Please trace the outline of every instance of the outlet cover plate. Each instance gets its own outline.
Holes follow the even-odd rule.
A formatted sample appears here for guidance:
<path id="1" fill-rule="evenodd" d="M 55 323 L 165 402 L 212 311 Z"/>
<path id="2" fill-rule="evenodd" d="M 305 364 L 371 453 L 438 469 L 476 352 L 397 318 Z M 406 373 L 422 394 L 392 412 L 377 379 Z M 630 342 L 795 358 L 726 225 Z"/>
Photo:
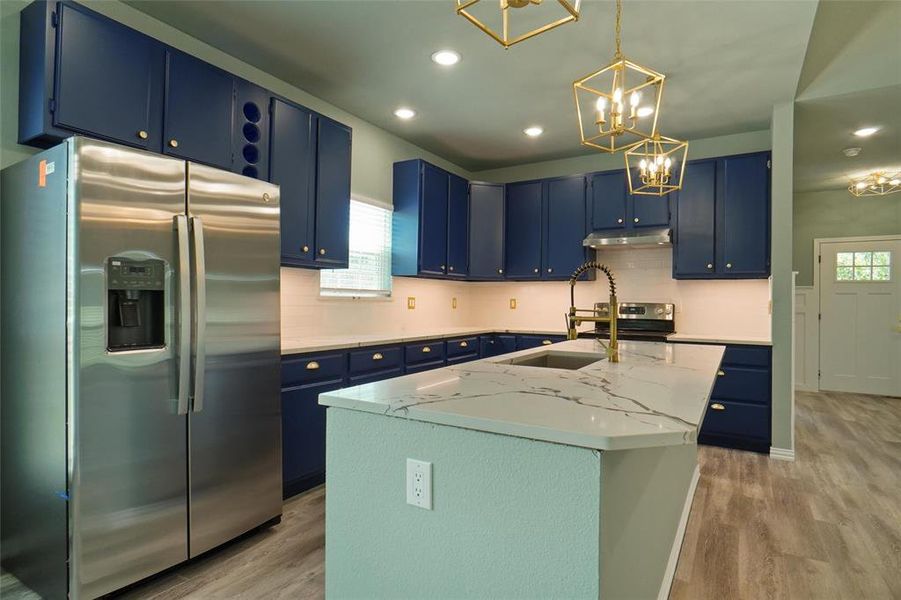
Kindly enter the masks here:
<path id="1" fill-rule="evenodd" d="M 428 510 L 432 510 L 432 463 L 409 458 L 406 460 L 406 498 L 407 504 Z"/>

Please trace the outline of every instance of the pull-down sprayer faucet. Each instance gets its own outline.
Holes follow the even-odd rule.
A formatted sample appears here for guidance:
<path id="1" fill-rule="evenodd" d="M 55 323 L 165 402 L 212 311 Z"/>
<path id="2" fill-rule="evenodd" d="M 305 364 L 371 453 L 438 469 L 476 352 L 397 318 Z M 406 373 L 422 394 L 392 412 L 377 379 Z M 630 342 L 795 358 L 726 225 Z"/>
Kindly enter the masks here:
<path id="1" fill-rule="evenodd" d="M 574 271 L 569 281 L 570 285 L 570 306 L 567 316 L 568 332 L 567 339 L 572 340 L 577 339 L 577 326 L 584 322 L 609 322 L 610 340 L 606 348 L 607 359 L 611 362 L 619 362 L 617 335 L 617 327 L 618 305 L 616 295 L 616 284 L 612 273 L 609 267 L 595 261 L 589 261 L 584 263 Z M 594 309 L 579 309 L 575 307 L 574 288 L 579 276 L 592 269 L 603 272 L 608 278 L 610 291 L 608 316 L 600 317 Z M 579 313 L 591 313 L 591 316 L 579 316 Z"/>

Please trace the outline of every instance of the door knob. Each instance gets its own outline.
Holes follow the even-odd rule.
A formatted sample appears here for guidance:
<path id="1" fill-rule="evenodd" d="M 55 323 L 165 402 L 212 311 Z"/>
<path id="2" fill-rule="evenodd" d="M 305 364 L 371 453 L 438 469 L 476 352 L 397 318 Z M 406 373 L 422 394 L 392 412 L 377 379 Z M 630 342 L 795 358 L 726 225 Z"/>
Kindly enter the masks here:
<path id="1" fill-rule="evenodd" d="M 137 137 L 143 140 L 144 140 L 148 139 L 148 135 L 147 131 L 143 130 L 141 130 L 137 132 Z"/>
<path id="2" fill-rule="evenodd" d="M 178 146 L 178 141 L 174 138 L 169 140 L 169 146 L 173 148 L 177 148 Z"/>

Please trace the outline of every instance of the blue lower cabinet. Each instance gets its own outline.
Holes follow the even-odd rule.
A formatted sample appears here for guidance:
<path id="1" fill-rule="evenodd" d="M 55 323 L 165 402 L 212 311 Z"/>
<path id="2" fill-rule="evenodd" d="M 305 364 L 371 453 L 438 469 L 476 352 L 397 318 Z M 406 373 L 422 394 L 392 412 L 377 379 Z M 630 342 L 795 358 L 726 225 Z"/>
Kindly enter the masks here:
<path id="1" fill-rule="evenodd" d="M 325 441 L 326 407 L 319 405 L 318 400 L 320 394 L 346 387 L 347 383 L 347 353 L 337 352 L 320 355 L 306 355 L 285 357 L 282 362 L 282 426 L 283 494 L 286 498 L 321 484 L 325 478 Z"/>
<path id="2" fill-rule="evenodd" d="M 768 453 L 771 441 L 771 349 L 767 347 L 731 345 L 727 348 L 699 435 L 699 443 Z"/>
<path id="3" fill-rule="evenodd" d="M 476 335 L 471 337 L 450 339 L 445 341 L 446 350 L 446 354 L 449 361 L 454 358 L 475 354 L 477 357 L 479 353 L 479 339 Z"/>
<path id="4" fill-rule="evenodd" d="M 383 346 L 379 347 L 369 347 L 351 351 L 349 355 L 349 370 L 351 385 L 359 385 L 365 377 L 367 382 L 393 377 L 403 373 L 404 363 L 404 348 L 400 346 Z"/>
<path id="5" fill-rule="evenodd" d="M 537 335 L 516 335 L 516 350 L 522 350 L 564 341 L 566 337 L 562 335 L 549 335 L 545 336 Z"/>
<path id="6" fill-rule="evenodd" d="M 410 365 L 406 367 L 406 374 L 412 374 L 432 370 L 446 366 L 445 360 L 438 360 L 422 363 L 418 363 L 414 365 Z"/>
<path id="7" fill-rule="evenodd" d="M 379 371 L 362 375 L 350 376 L 349 381 L 349 386 L 356 386 L 390 379 L 404 375 L 404 371 L 403 367 L 396 367 L 396 368 Z"/>
<path id="8" fill-rule="evenodd" d="M 479 353 L 481 358 L 487 358 L 509 353 L 516 351 L 516 335 L 493 334 L 479 336 Z"/>

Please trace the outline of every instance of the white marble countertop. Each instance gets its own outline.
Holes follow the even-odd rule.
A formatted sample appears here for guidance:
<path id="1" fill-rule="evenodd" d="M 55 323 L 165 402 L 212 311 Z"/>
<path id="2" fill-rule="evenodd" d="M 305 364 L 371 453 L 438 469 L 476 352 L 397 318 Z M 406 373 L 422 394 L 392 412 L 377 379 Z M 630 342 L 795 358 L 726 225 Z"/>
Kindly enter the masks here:
<path id="1" fill-rule="evenodd" d="M 326 351 L 331 350 L 389 344 L 396 344 L 445 338 L 460 337 L 492 333 L 528 334 L 543 335 L 566 335 L 565 330 L 552 331 L 548 330 L 533 330 L 475 327 L 437 327 L 426 332 L 389 332 L 378 334 L 315 336 L 299 338 L 283 337 L 281 341 L 281 355 Z"/>
<path id="2" fill-rule="evenodd" d="M 612 364 L 603 359 L 603 347 L 594 339 L 580 339 L 330 392 L 319 395 L 320 404 L 476 430 L 602 450 L 613 450 L 695 443 L 724 351 L 722 346 L 621 341 L 621 362 Z M 599 361 L 576 370 L 553 369 L 509 364 L 513 359 L 547 353 L 595 354 Z"/>
<path id="3" fill-rule="evenodd" d="M 680 343 L 687 342 L 707 343 L 716 344 L 732 344 L 751 345 L 772 346 L 772 340 L 768 337 L 733 336 L 725 335 L 714 335 L 683 333 L 678 332 L 667 336 L 667 340 Z"/>

